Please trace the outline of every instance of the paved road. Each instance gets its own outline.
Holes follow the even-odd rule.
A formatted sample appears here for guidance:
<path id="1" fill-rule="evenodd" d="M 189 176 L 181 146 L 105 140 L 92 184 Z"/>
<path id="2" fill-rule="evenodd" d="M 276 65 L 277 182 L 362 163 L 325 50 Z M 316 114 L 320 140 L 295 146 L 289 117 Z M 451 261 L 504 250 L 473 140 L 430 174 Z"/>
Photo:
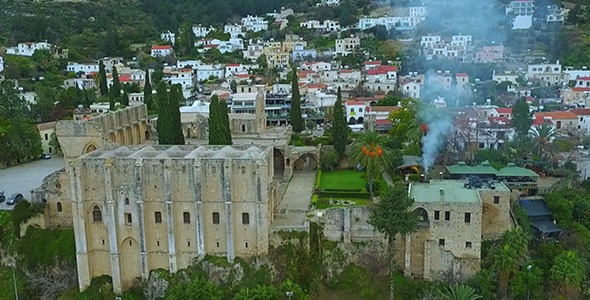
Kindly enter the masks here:
<path id="1" fill-rule="evenodd" d="M 64 161 L 63 156 L 54 156 L 48 160 L 39 160 L 16 166 L 5 169 L 0 169 L 0 191 L 4 190 L 7 197 L 13 193 L 22 193 L 25 199 L 30 199 L 30 191 L 40 186 L 44 178 L 51 173 L 64 167 Z M 8 206 L 4 203 L 0 203 L 0 210 L 12 209 L 12 206 Z"/>
<path id="2" fill-rule="evenodd" d="M 290 181 L 282 201 L 279 205 L 280 211 L 286 210 L 289 211 L 285 218 L 278 218 L 273 221 L 273 227 L 292 227 L 303 226 L 305 221 L 306 216 L 309 211 L 311 197 L 315 183 L 316 171 L 295 171 Z"/>

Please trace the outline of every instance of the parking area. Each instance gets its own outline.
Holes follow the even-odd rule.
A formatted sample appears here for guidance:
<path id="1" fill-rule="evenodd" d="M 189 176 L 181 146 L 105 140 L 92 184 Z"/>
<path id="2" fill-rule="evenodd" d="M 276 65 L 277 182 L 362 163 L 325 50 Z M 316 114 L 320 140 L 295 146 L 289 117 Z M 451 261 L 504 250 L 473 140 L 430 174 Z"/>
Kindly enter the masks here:
<path id="1" fill-rule="evenodd" d="M 0 191 L 4 191 L 7 198 L 14 193 L 22 193 L 25 199 L 30 199 L 31 195 L 30 192 L 41 185 L 44 178 L 51 173 L 64 167 L 64 161 L 63 156 L 55 155 L 51 159 L 45 160 L 39 160 L 5 169 L 0 169 Z M 0 204 L 0 210 L 11 210 L 14 206 L 10 206 L 4 202 Z"/>

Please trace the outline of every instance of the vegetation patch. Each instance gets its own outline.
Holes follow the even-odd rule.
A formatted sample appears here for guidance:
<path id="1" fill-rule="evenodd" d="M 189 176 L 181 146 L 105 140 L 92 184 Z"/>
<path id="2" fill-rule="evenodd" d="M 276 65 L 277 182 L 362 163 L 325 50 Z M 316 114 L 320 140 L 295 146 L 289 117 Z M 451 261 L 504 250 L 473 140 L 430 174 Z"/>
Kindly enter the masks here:
<path id="1" fill-rule="evenodd" d="M 330 190 L 357 190 L 366 191 L 365 185 L 366 181 L 364 177 L 364 173 L 359 171 L 353 170 L 339 170 L 341 171 L 324 172 L 322 173 L 321 182 L 320 188 Z"/>
<path id="2" fill-rule="evenodd" d="M 44 212 L 45 206 L 44 204 L 36 203 L 31 204 L 27 201 L 19 201 L 12 212 L 12 218 L 13 227 L 17 236 L 20 237 L 20 225 L 25 222 L 34 217 Z"/>
<path id="3" fill-rule="evenodd" d="M 221 256 L 205 255 L 204 259 L 203 260 L 208 262 L 214 265 L 221 267 L 225 267 L 229 268 L 234 266 L 228 261 L 226 257 Z"/>

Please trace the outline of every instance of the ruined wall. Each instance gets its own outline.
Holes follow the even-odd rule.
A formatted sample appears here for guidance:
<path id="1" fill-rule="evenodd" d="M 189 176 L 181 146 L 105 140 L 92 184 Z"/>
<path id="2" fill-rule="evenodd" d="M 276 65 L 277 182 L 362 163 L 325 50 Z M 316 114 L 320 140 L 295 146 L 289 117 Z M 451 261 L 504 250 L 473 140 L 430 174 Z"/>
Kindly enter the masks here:
<path id="1" fill-rule="evenodd" d="M 323 211 L 323 216 L 318 218 L 318 222 L 323 225 L 323 232 L 326 239 L 330 241 L 341 242 L 339 241 L 350 242 L 357 242 L 380 241 L 384 240 L 384 235 L 374 230 L 374 229 L 368 222 L 370 211 L 369 207 L 352 207 L 348 208 L 331 208 Z"/>
<path id="2" fill-rule="evenodd" d="M 512 222 L 510 216 L 510 191 L 506 188 L 492 190 L 487 189 L 478 190 L 480 198 L 483 204 L 482 231 L 482 237 L 484 240 L 491 239 L 497 239 L 506 231 L 512 229 Z"/>

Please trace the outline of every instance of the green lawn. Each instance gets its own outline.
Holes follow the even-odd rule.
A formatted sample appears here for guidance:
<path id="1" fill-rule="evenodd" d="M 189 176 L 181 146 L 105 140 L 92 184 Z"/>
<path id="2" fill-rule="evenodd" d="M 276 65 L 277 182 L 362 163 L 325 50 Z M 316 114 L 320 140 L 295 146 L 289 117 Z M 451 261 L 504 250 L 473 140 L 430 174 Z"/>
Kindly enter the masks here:
<path id="1" fill-rule="evenodd" d="M 323 171 L 322 175 L 320 187 L 322 189 L 362 189 L 362 191 L 367 192 L 365 187 L 366 181 L 363 175 L 366 173 L 354 170 L 340 170 L 342 171 L 324 172 Z"/>

